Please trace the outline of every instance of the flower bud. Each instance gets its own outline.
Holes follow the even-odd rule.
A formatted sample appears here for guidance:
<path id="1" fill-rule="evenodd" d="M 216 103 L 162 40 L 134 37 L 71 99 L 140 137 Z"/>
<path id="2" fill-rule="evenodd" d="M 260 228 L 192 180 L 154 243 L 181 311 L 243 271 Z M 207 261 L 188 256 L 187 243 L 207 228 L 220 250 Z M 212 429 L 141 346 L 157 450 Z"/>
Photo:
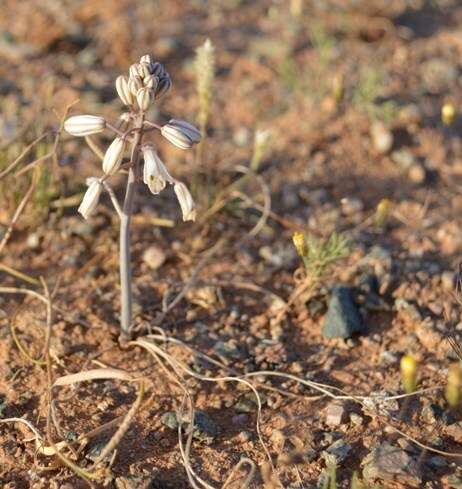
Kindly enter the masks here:
<path id="1" fill-rule="evenodd" d="M 156 88 L 155 94 L 155 98 L 157 99 L 163 96 L 171 87 L 172 83 L 170 78 L 171 77 L 167 75 L 159 79 L 159 81 Z"/>
<path id="2" fill-rule="evenodd" d="M 90 179 L 88 188 L 86 192 L 78 209 L 78 213 L 79 211 L 85 220 L 92 215 L 98 204 L 101 193 L 103 189 L 101 182 L 97 178 Z"/>
<path id="3" fill-rule="evenodd" d="M 306 241 L 304 233 L 300 232 L 295 232 L 292 237 L 293 242 L 297 252 L 299 256 L 304 257 L 306 255 L 307 251 Z"/>
<path id="4" fill-rule="evenodd" d="M 117 172 L 121 164 L 126 144 L 126 142 L 122 137 L 117 137 L 110 145 L 105 153 L 102 165 L 104 173 L 108 175 L 112 175 Z"/>
<path id="5" fill-rule="evenodd" d="M 159 77 L 160 78 L 168 75 L 164 67 L 161 63 L 157 62 L 153 62 L 150 66 L 150 70 L 151 74 L 153 74 Z"/>
<path id="6" fill-rule="evenodd" d="M 148 75 L 150 76 L 144 78 L 143 82 L 145 87 L 147 87 L 154 91 L 155 92 L 157 88 L 159 82 L 159 78 L 155 75 Z"/>
<path id="7" fill-rule="evenodd" d="M 175 181 L 168 172 L 164 164 L 159 157 L 152 145 L 148 144 L 142 147 L 142 151 L 144 160 L 143 176 L 143 180 L 153 194 L 157 194 L 165 188 L 167 182 L 174 183 Z"/>
<path id="8" fill-rule="evenodd" d="M 140 64 L 136 63 L 134 64 L 132 64 L 129 69 L 129 73 L 130 77 L 134 77 L 138 76 L 142 78 L 143 74 Z"/>
<path id="9" fill-rule="evenodd" d="M 461 367 L 459 363 L 454 363 L 448 368 L 447 382 L 445 391 L 445 395 L 446 399 L 450 406 L 455 407 L 460 404 L 462 396 L 461 397 L 462 391 L 461 392 L 462 382 L 462 371 Z"/>
<path id="10" fill-rule="evenodd" d="M 146 111 L 149 107 L 151 103 L 152 99 L 152 93 L 151 89 L 147 87 L 143 87 L 138 90 L 136 97 L 138 105 L 141 111 Z"/>
<path id="11" fill-rule="evenodd" d="M 98 116 L 88 115 L 80 115 L 76 116 L 73 116 L 67 119 L 64 123 L 64 127 L 65 131 L 72 135 L 77 136 L 86 136 L 98 133 L 104 130 L 106 125 L 106 122 L 104 118 Z"/>
<path id="12" fill-rule="evenodd" d="M 195 144 L 199 143 L 201 136 L 199 131 L 192 125 L 184 121 L 172 119 L 165 125 L 161 129 L 161 134 L 171 143 L 181 149 L 190 149 Z"/>
<path id="13" fill-rule="evenodd" d="M 451 103 L 445 103 L 442 108 L 441 111 L 441 118 L 443 123 L 447 126 L 448 126 L 452 125 L 456 118 L 456 110 L 453 104 Z"/>
<path id="14" fill-rule="evenodd" d="M 129 89 L 133 96 L 136 97 L 138 90 L 142 88 L 143 86 L 143 82 L 140 76 L 130 76 L 128 83 Z"/>
<path id="15" fill-rule="evenodd" d="M 143 78 L 147 77 L 151 75 L 150 69 L 150 65 L 151 64 L 142 62 L 142 63 L 139 64 L 141 73 L 141 78 Z"/>
<path id="16" fill-rule="evenodd" d="M 128 78 L 122 75 L 117 77 L 115 85 L 116 86 L 116 90 L 118 94 L 124 105 L 128 106 L 132 105 L 134 101 L 134 97 L 129 88 L 128 82 Z"/>
<path id="17" fill-rule="evenodd" d="M 189 191 L 184 183 L 177 181 L 174 186 L 174 190 L 179 202 L 182 211 L 183 217 L 183 221 L 187 221 L 190 220 L 194 221 L 196 217 L 196 213 L 195 204 Z"/>
<path id="18" fill-rule="evenodd" d="M 417 362 L 412 355 L 406 353 L 401 359 L 400 365 L 401 375 L 401 381 L 404 388 L 405 392 L 409 394 L 415 391 L 417 386 L 417 374 L 418 366 Z"/>
<path id="19" fill-rule="evenodd" d="M 152 64 L 153 62 L 152 56 L 149 54 L 144 54 L 140 59 L 140 63 L 143 63 Z"/>

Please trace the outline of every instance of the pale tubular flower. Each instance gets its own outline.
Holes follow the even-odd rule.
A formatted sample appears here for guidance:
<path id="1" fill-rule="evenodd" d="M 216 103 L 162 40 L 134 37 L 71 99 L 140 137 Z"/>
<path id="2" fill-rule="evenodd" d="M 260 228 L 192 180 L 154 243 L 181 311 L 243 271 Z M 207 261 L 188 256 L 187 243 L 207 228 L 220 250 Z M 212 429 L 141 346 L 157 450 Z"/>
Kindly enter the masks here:
<path id="1" fill-rule="evenodd" d="M 142 151 L 144 160 L 143 176 L 143 180 L 153 194 L 159 194 L 165 187 L 167 182 L 171 183 L 175 182 L 174 178 L 169 174 L 167 169 L 152 145 L 148 144 L 142 147 Z"/>
<path id="2" fill-rule="evenodd" d="M 161 127 L 160 133 L 171 143 L 181 149 L 190 149 L 195 144 L 199 143 L 201 138 L 200 131 L 192 125 L 184 121 L 171 119 L 168 123 Z"/>
<path id="3" fill-rule="evenodd" d="M 94 178 L 89 178 L 87 181 L 88 188 L 84 195 L 81 203 L 77 211 L 82 215 L 84 219 L 88 219 L 93 213 L 98 205 L 99 199 L 103 189 L 103 185 L 98 179 Z"/>
<path id="4" fill-rule="evenodd" d="M 150 88 L 146 87 L 141 87 L 138 91 L 136 95 L 136 99 L 139 107 L 143 112 L 147 110 L 149 107 L 152 101 L 152 92 Z"/>
<path id="5" fill-rule="evenodd" d="M 117 77 L 115 85 L 116 86 L 116 90 L 118 94 L 124 105 L 131 106 L 134 102 L 134 98 L 129 88 L 128 78 L 122 75 Z"/>
<path id="6" fill-rule="evenodd" d="M 64 127 L 65 131 L 74 136 L 86 136 L 94 134 L 101 132 L 105 129 L 106 125 L 105 119 L 99 116 L 89 115 L 78 115 L 68 118 L 64 123 Z"/>
<path id="7" fill-rule="evenodd" d="M 183 221 L 195 221 L 196 217 L 196 211 L 195 204 L 189 191 L 185 184 L 179 181 L 175 181 L 174 190 L 179 202 L 182 212 L 183 217 Z"/>
<path id="8" fill-rule="evenodd" d="M 116 173 L 120 167 L 125 149 L 126 143 L 124 139 L 120 137 L 116 137 L 110 145 L 105 153 L 102 165 L 104 173 L 108 175 L 112 175 Z"/>

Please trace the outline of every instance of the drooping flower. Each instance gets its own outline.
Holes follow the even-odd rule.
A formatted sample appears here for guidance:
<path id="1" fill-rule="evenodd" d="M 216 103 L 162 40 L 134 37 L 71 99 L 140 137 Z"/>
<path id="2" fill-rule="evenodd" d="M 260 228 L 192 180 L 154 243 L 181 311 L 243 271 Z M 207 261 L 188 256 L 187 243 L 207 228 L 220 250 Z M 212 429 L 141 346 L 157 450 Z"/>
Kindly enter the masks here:
<path id="1" fill-rule="evenodd" d="M 159 194 L 165 187 L 167 182 L 171 183 L 175 182 L 174 178 L 169 174 L 167 169 L 152 145 L 148 144 L 142 147 L 142 151 L 144 160 L 143 176 L 143 180 L 153 194 Z"/>
<path id="2" fill-rule="evenodd" d="M 184 183 L 177 181 L 174 186 L 174 190 L 179 202 L 182 212 L 183 217 L 183 221 L 194 221 L 196 217 L 196 211 L 195 204 L 191 195 L 188 189 Z"/>
<path id="3" fill-rule="evenodd" d="M 108 175 L 112 175 L 116 173 L 120 167 L 125 149 L 126 143 L 125 139 L 120 137 L 116 137 L 110 145 L 105 153 L 102 165 L 104 173 Z"/>
<path id="4" fill-rule="evenodd" d="M 96 178 L 89 178 L 87 181 L 88 188 L 84 195 L 81 203 L 77 211 L 86 219 L 92 215 L 98 204 L 101 193 L 103 189 L 102 183 Z"/>

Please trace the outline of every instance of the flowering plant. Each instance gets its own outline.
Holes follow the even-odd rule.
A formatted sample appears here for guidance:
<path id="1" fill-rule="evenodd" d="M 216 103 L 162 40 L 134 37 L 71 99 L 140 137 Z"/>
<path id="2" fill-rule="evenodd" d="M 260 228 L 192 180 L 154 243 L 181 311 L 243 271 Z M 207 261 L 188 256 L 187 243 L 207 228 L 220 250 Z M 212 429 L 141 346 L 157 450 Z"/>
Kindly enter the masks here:
<path id="1" fill-rule="evenodd" d="M 64 124 L 64 128 L 69 134 L 85 138 L 90 146 L 95 148 L 91 136 L 108 129 L 117 135 L 105 152 L 102 163 L 103 174 L 100 178 L 92 177 L 86 180 L 88 187 L 78 210 L 86 220 L 95 212 L 101 194 L 105 189 L 110 195 L 120 219 L 120 269 L 121 291 L 121 338 L 129 338 L 132 319 L 132 303 L 130 253 L 130 223 L 133 210 L 133 202 L 137 183 L 143 181 L 153 194 L 159 194 L 168 184 L 172 184 L 180 205 L 184 221 L 195 220 L 196 214 L 195 204 L 186 185 L 172 177 L 157 153 L 154 143 L 146 140 L 146 135 L 155 130 L 160 131 L 161 135 L 171 143 L 181 149 L 188 149 L 200 142 L 201 136 L 199 130 L 187 122 L 173 119 L 163 125 L 159 125 L 146 119 L 146 113 L 150 106 L 171 88 L 171 78 L 161 63 L 153 61 L 150 55 L 143 55 L 139 62 L 130 66 L 128 77 L 121 75 L 116 79 L 115 88 L 121 100 L 128 110 L 121 115 L 119 126 L 113 125 L 102 117 L 91 115 L 79 115 L 68 118 Z M 122 169 L 128 170 L 128 175 L 124 204 L 120 206 L 108 183 L 109 179 Z M 129 148 L 129 160 L 123 160 Z"/>

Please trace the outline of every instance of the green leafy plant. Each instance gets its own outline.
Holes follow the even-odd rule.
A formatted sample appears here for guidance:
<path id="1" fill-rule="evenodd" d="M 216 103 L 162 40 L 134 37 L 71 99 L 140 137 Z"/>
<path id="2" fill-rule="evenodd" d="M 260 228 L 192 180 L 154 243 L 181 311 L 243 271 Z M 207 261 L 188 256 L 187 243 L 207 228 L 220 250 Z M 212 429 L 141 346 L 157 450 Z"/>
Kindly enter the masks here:
<path id="1" fill-rule="evenodd" d="M 305 267 L 310 276 L 314 278 L 319 278 L 323 276 L 329 267 L 339 260 L 348 257 L 350 253 L 350 244 L 348 239 L 342 234 L 333 232 L 327 239 L 320 239 L 310 234 L 304 234 L 299 232 L 294 234 L 293 241 L 298 253 L 302 259 Z"/>

